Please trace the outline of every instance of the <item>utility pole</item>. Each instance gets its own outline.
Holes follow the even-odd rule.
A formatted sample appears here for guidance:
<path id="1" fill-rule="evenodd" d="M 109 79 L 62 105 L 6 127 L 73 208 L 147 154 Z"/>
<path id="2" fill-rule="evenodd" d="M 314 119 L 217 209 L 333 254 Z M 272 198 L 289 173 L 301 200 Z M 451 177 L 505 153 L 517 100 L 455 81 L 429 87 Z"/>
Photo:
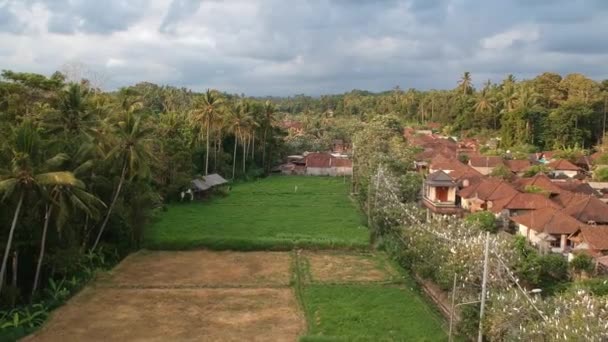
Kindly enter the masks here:
<path id="1" fill-rule="evenodd" d="M 454 314 L 455 309 L 455 305 L 456 287 L 457 275 L 456 273 L 454 274 L 453 283 L 452 293 L 451 304 L 450 316 L 449 327 L 449 342 L 452 342 L 453 338 L 452 339 L 453 325 Z"/>
<path id="2" fill-rule="evenodd" d="M 483 342 L 483 323 L 486 295 L 487 282 L 488 268 L 489 250 L 490 234 L 488 231 L 486 234 L 486 238 L 484 256 L 483 276 L 482 281 L 482 285 L 480 311 L 480 315 L 478 337 L 478 342 Z"/>

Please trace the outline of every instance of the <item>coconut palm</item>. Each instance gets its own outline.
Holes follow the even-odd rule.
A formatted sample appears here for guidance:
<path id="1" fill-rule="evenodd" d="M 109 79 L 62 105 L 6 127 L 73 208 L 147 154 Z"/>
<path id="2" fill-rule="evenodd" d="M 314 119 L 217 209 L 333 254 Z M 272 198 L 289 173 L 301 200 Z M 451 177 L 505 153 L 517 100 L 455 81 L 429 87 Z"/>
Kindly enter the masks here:
<path id="1" fill-rule="evenodd" d="M 74 214 L 77 210 L 84 212 L 89 217 L 97 217 L 100 209 L 105 207 L 104 203 L 94 195 L 86 191 L 83 183 L 79 181 L 75 186 L 57 185 L 52 186 L 46 195 L 48 202 L 45 207 L 45 213 L 40 248 L 31 296 L 35 296 L 39 283 L 39 278 L 45 253 L 47 232 L 54 210 L 57 210 L 56 219 L 56 227 L 59 231 L 64 227 L 70 216 Z"/>
<path id="2" fill-rule="evenodd" d="M 198 99 L 195 104 L 195 108 L 191 113 L 191 120 L 202 129 L 206 130 L 206 146 L 205 169 L 205 175 L 209 174 L 208 173 L 210 142 L 212 127 L 220 106 L 222 105 L 223 101 L 216 93 L 208 89 L 203 96 Z"/>
<path id="3" fill-rule="evenodd" d="M 58 186 L 78 186 L 82 183 L 70 172 L 65 171 L 51 172 L 44 172 L 44 170 L 65 160 L 68 156 L 60 154 L 46 160 L 42 160 L 41 141 L 36 128 L 32 122 L 26 120 L 15 130 L 12 148 L 12 158 L 10 170 L 4 170 L 0 179 L 0 191 L 3 195 L 2 200 L 15 199 L 16 204 L 0 270 L 0 292 L 4 284 L 4 278 L 15 231 L 23 205 L 28 195 L 41 196 L 43 189 Z"/>
<path id="4" fill-rule="evenodd" d="M 137 176 L 144 178 L 149 177 L 151 163 L 156 160 L 152 152 L 152 144 L 154 140 L 152 127 L 143 124 L 141 115 L 134 113 L 134 106 L 126 106 L 127 110 L 120 113 L 117 121 L 112 124 L 114 141 L 113 146 L 107 155 L 105 159 L 116 161 L 121 168 L 119 179 L 118 183 L 104 219 L 101 225 L 97 236 L 91 250 L 95 250 L 106 227 L 115 205 L 121 193 L 125 181 L 127 177 L 133 178 Z"/>
<path id="5" fill-rule="evenodd" d="M 245 171 L 245 164 L 246 157 L 245 148 L 246 144 L 245 140 L 246 136 L 246 131 L 249 126 L 251 118 L 251 109 L 249 103 L 241 100 L 232 105 L 229 110 L 229 117 L 227 120 L 229 131 L 235 135 L 235 143 L 233 155 L 233 170 L 232 179 L 235 179 L 236 163 L 236 156 L 238 141 L 240 139 L 243 146 L 243 171 Z"/>
<path id="6" fill-rule="evenodd" d="M 267 138 L 268 130 L 271 129 L 273 125 L 276 121 L 275 114 L 276 110 L 276 106 L 272 103 L 270 101 L 266 101 L 264 105 L 263 114 L 264 112 L 264 118 L 263 125 L 264 129 L 263 134 L 263 141 L 262 160 L 262 164 L 267 171 L 270 169 L 266 166 L 267 142 Z"/>
<path id="7" fill-rule="evenodd" d="M 57 133 L 61 132 L 70 138 L 80 135 L 91 135 L 93 128 L 97 121 L 97 109 L 89 104 L 88 99 L 90 94 L 89 89 L 78 84 L 72 83 L 60 93 L 58 104 L 58 110 L 52 113 L 45 118 L 45 125 L 48 129 L 50 133 Z"/>
<path id="8" fill-rule="evenodd" d="M 460 88 L 462 89 L 463 95 L 469 94 L 472 89 L 472 80 L 470 72 L 466 72 L 465 71 L 462 77 L 458 83 Z"/>

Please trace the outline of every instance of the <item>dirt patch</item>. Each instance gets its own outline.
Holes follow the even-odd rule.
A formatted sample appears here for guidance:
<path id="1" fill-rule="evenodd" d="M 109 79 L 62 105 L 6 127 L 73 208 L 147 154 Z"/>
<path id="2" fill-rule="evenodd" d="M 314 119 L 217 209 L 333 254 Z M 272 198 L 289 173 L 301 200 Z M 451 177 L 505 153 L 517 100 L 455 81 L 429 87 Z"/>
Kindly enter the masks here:
<path id="1" fill-rule="evenodd" d="M 377 282 L 393 280 L 397 274 L 386 259 L 382 256 L 376 255 L 349 254 L 325 252 L 304 252 L 302 255 L 307 259 L 311 277 L 313 281 L 318 282 L 340 283 L 347 282 Z"/>
<path id="2" fill-rule="evenodd" d="M 155 252 L 143 251 L 128 257 L 105 277 L 101 283 L 114 287 L 180 288 L 189 287 L 226 287 L 279 286 L 288 285 L 290 280 L 291 254 L 283 252 L 225 252 L 203 251 L 184 251 L 180 252 L 164 251 Z"/>
<path id="3" fill-rule="evenodd" d="M 293 289 L 133 289 L 88 288 L 74 298 L 65 306 L 54 312 L 49 322 L 37 333 L 25 339 L 25 341 L 280 341 L 295 341 L 304 330 L 305 324 L 303 317 L 299 313 Z"/>

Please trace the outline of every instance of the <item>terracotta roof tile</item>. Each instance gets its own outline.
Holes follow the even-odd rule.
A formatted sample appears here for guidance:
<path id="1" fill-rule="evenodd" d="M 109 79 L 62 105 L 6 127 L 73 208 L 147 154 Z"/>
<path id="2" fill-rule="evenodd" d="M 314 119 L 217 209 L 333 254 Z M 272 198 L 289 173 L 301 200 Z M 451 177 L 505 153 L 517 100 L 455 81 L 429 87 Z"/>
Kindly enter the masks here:
<path id="1" fill-rule="evenodd" d="M 553 161 L 546 165 L 555 170 L 574 171 L 579 171 L 580 169 L 581 168 L 564 159 L 559 159 Z"/>
<path id="2" fill-rule="evenodd" d="M 537 174 L 536 176 L 528 178 L 520 178 L 513 182 L 516 188 L 517 188 L 521 191 L 525 191 L 525 188 L 529 186 L 535 186 L 547 191 L 553 194 L 558 194 L 565 191 L 553 183 L 546 175 L 542 174 Z"/>
<path id="3" fill-rule="evenodd" d="M 594 222 L 600 224 L 608 224 L 608 205 L 597 198 L 593 196 L 586 196 L 582 197 L 579 197 L 572 200 L 564 210 L 564 212 L 584 223 Z"/>
<path id="4" fill-rule="evenodd" d="M 550 207 L 560 210 L 561 206 L 542 195 L 533 193 L 517 193 L 517 194 L 500 199 L 497 200 L 492 203 L 491 210 L 496 213 L 500 212 L 504 209 L 515 210 L 535 210 Z"/>
<path id="5" fill-rule="evenodd" d="M 559 210 L 548 207 L 546 208 L 534 210 L 528 213 L 512 217 L 510 219 L 515 222 L 523 225 L 538 232 L 543 232 L 549 234 L 574 234 L 584 224 Z"/>
<path id="6" fill-rule="evenodd" d="M 503 161 L 502 157 L 496 156 L 483 156 L 481 157 L 471 157 L 469 160 L 469 165 L 475 167 L 495 167 L 501 165 L 503 165 Z"/>
<path id="7" fill-rule="evenodd" d="M 531 162 L 528 160 L 505 160 L 504 162 L 506 166 L 510 169 L 510 171 L 515 173 L 522 172 L 526 170 L 531 166 Z"/>
<path id="8" fill-rule="evenodd" d="M 582 236 L 584 241 L 588 243 L 591 248 L 602 251 L 608 250 L 608 227 L 604 226 L 593 226 L 585 225 L 580 228 L 580 233 Z"/>

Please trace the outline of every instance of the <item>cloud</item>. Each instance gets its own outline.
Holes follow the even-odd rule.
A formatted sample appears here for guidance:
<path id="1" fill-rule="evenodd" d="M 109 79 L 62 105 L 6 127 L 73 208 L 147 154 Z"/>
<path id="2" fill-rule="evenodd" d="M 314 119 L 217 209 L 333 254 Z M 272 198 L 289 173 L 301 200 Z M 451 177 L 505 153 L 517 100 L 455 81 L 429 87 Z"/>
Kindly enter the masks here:
<path id="1" fill-rule="evenodd" d="M 467 0 L 321 0 L 299 1 L 267 0 L 133 0 L 86 1 L 82 0 L 0 0 L 0 64 L 4 68 L 50 74 L 67 61 L 79 61 L 108 76 L 107 88 L 112 89 L 142 81 L 190 87 L 199 90 L 214 87 L 230 92 L 257 95 L 341 92 L 356 88 L 380 91 L 399 85 L 403 88 L 453 88 L 463 71 L 470 71 L 478 85 L 489 78 L 497 82 L 511 73 L 522 79 L 546 71 L 565 73 L 579 70 L 596 79 L 608 77 L 608 46 L 603 42 L 608 34 L 608 2 L 600 0 L 510 1 L 506 2 Z"/>

